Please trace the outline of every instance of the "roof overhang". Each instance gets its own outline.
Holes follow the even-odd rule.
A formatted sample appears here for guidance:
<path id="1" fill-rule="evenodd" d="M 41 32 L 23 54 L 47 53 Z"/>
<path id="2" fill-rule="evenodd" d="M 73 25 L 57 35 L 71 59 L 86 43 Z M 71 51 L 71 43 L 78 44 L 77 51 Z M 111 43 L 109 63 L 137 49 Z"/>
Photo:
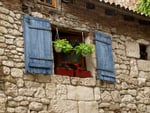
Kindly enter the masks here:
<path id="1" fill-rule="evenodd" d="M 123 14 L 130 15 L 128 16 L 133 16 L 138 19 L 147 20 L 145 21 L 150 21 L 150 16 L 140 13 L 137 12 L 126 7 L 120 6 L 118 3 L 118 5 L 114 3 L 106 2 L 103 0 L 98 0 L 101 6 L 107 8 L 114 10 L 115 10 L 120 13 Z"/>

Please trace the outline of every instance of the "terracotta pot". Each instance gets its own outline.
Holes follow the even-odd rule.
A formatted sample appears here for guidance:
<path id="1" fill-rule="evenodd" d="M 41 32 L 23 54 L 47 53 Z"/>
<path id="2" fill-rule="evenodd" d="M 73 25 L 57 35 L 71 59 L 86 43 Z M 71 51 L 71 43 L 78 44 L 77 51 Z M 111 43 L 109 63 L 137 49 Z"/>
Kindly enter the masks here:
<path id="1" fill-rule="evenodd" d="M 63 68 L 55 68 L 55 74 L 61 75 L 64 76 L 74 76 L 74 70 L 71 70 Z"/>
<path id="2" fill-rule="evenodd" d="M 75 70 L 75 77 L 85 78 L 90 77 L 92 77 L 90 71 L 79 70 Z"/>

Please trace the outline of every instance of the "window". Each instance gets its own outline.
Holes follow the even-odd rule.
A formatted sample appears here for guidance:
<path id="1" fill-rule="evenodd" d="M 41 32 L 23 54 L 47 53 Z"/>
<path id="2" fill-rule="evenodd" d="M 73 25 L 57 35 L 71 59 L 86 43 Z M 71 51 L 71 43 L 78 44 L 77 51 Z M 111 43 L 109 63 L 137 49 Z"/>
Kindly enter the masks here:
<path id="1" fill-rule="evenodd" d="M 56 49 L 53 49 L 54 57 L 54 61 L 55 67 L 54 65 L 55 70 L 55 74 L 60 74 L 65 75 L 65 74 L 69 76 L 74 76 L 87 77 L 91 77 L 91 75 L 89 71 L 87 71 L 86 66 L 85 59 L 86 58 L 81 55 L 75 54 L 75 52 L 73 51 L 68 52 L 70 53 L 59 52 L 59 53 L 54 50 Z M 81 34 L 81 31 L 80 33 L 78 32 L 73 32 L 65 30 L 66 31 L 63 30 L 59 31 L 59 39 L 67 39 L 67 42 L 68 40 L 70 44 L 74 47 L 78 45 L 83 42 L 83 38 Z M 80 74 L 76 75 L 75 72 L 77 69 L 78 68 L 82 69 L 80 71 L 81 74 L 83 72 L 88 74 L 89 75 L 85 75 L 85 74 L 82 76 L 78 75 Z M 52 33 L 53 41 L 56 40 L 57 40 L 56 37 L 55 28 Z"/>
<path id="2" fill-rule="evenodd" d="M 38 0 L 38 3 L 52 7 L 56 7 L 56 0 Z"/>
<path id="3" fill-rule="evenodd" d="M 140 59 L 147 60 L 148 55 L 147 52 L 147 46 L 143 44 L 138 45 L 140 46 Z"/>
<path id="4" fill-rule="evenodd" d="M 60 73 L 57 71 L 61 71 L 61 75 L 65 75 L 79 77 L 91 77 L 91 73 L 86 68 L 86 64 L 92 59 L 84 59 L 86 58 L 79 55 L 75 55 L 71 52 L 67 55 L 63 53 L 55 53 L 52 48 L 53 48 L 53 44 L 52 39 L 55 40 L 55 34 L 51 28 L 50 22 L 47 20 L 34 17 L 30 16 L 24 16 L 23 19 L 24 34 L 24 38 L 25 44 L 24 42 L 25 54 L 25 68 L 26 72 L 36 74 L 49 74 Z M 100 32 L 95 32 L 95 42 L 96 48 L 97 68 L 96 66 L 97 74 L 99 79 L 111 82 L 115 82 L 116 80 L 114 68 L 114 64 L 113 60 L 111 38 L 108 36 Z M 60 32 L 60 38 L 64 38 L 68 39 L 73 46 L 78 45 L 81 41 L 82 43 L 82 38 L 79 34 L 75 33 Z"/>

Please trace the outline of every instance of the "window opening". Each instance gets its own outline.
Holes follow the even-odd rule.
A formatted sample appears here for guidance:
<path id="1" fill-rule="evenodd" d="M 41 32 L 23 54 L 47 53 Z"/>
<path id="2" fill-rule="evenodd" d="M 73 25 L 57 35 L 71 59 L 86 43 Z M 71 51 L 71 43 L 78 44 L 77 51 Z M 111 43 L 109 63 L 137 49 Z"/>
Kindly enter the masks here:
<path id="1" fill-rule="evenodd" d="M 62 53 L 64 52 L 57 53 L 54 48 L 53 50 L 54 52 L 54 62 L 55 74 L 59 74 L 60 76 L 60 74 L 70 76 L 75 76 L 75 72 L 76 70 L 80 70 L 87 71 L 86 68 L 86 66 L 85 57 L 84 57 L 81 55 L 76 54 L 74 53 L 76 52 L 72 51 L 68 53 Z M 74 47 L 78 45 L 83 42 L 84 38 L 83 33 L 82 34 L 77 32 L 64 31 L 62 30 L 58 32 L 58 31 L 57 27 L 56 30 L 52 30 L 52 35 L 53 41 L 57 39 L 67 39 L 72 46 Z M 90 73 L 88 70 L 88 77 L 92 75 Z M 61 70 L 63 72 L 58 72 Z M 68 72 L 68 73 L 66 72 L 67 70 Z"/>
<path id="2" fill-rule="evenodd" d="M 147 56 L 147 46 L 143 44 L 140 44 L 140 59 L 147 60 L 148 59 Z"/>

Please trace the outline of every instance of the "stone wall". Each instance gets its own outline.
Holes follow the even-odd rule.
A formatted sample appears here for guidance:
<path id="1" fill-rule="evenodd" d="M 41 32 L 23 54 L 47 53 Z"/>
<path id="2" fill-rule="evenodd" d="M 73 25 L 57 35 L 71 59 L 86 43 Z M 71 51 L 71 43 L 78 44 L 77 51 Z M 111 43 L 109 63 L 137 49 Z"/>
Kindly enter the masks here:
<path id="1" fill-rule="evenodd" d="M 80 18 L 70 14 L 71 13 L 61 14 L 51 14 L 47 16 L 37 12 L 32 12 L 32 15 L 50 20 L 53 25 L 57 25 L 61 26 L 70 27 L 75 30 L 84 30 L 86 31 L 99 30 L 103 32 L 112 36 L 113 44 L 113 50 L 117 79 L 117 83 L 111 83 L 98 80 L 96 77 L 90 78 L 82 78 L 63 76 L 54 75 L 50 76 L 46 75 L 34 75 L 25 73 L 24 62 L 24 43 L 23 39 L 22 16 L 22 12 L 14 10 L 8 10 L 4 4 L 0 1 L 0 79 L 0 88 L 0 109 L 0 113 L 150 113 L 150 61 L 144 60 L 139 60 L 140 54 L 139 44 L 143 44 L 150 45 L 150 41 L 146 40 L 148 37 L 143 38 L 143 36 L 148 36 L 149 31 L 145 33 L 139 30 L 142 29 L 136 27 L 137 23 L 133 23 L 134 27 L 130 28 L 141 34 L 136 37 L 141 37 L 138 39 L 133 39 L 136 38 L 132 36 L 132 30 L 130 32 L 128 35 L 120 34 L 118 33 L 118 29 L 125 27 L 122 31 L 126 32 L 128 27 L 130 24 L 126 27 L 121 23 L 119 28 L 118 25 L 112 27 L 108 26 L 107 22 L 102 24 L 101 28 L 98 29 L 94 24 L 87 19 L 86 22 L 81 20 Z M 141 27 L 147 31 L 148 27 Z M 94 56 L 92 60 L 96 60 Z M 106 17 L 106 21 L 109 17 Z"/>

